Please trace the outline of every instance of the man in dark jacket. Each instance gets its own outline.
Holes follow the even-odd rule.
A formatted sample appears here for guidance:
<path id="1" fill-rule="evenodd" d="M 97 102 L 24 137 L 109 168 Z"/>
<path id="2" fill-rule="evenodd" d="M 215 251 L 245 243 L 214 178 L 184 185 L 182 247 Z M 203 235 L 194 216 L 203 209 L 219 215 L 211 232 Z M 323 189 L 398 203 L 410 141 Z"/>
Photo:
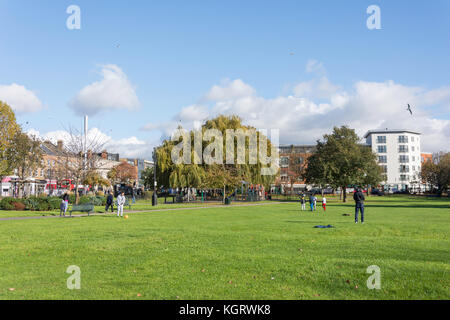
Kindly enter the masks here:
<path id="1" fill-rule="evenodd" d="M 357 192 L 355 192 L 353 197 L 355 201 L 355 223 L 358 223 L 358 211 L 362 212 L 361 213 L 361 222 L 363 225 L 364 221 L 364 202 L 365 198 L 363 193 L 361 189 L 358 189 Z"/>
<path id="2" fill-rule="evenodd" d="M 107 212 L 109 207 L 111 207 L 111 212 L 114 212 L 114 208 L 113 199 L 114 198 L 110 191 L 108 191 L 108 194 L 106 202 L 105 212 Z"/>

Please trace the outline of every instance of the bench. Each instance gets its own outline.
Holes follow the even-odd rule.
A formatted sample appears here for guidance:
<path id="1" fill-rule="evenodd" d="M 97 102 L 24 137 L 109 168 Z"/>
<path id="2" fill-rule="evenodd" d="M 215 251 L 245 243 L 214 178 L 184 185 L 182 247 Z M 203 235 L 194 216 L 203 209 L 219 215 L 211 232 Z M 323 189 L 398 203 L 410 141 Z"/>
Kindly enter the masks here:
<path id="1" fill-rule="evenodd" d="M 90 213 L 90 212 L 94 212 L 94 205 L 92 204 L 82 204 L 76 205 L 74 204 L 69 212 L 70 212 L 70 216 L 72 216 L 72 213 L 73 211 L 78 212 L 87 212 L 89 217 Z"/>

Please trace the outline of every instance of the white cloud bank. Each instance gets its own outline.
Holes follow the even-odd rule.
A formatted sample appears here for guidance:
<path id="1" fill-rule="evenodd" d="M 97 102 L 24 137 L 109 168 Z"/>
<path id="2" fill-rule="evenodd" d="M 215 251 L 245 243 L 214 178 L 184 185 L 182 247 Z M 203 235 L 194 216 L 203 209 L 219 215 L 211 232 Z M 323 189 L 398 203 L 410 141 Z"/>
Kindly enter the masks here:
<path id="1" fill-rule="evenodd" d="M 135 88 L 128 79 L 125 73 L 116 65 L 111 64 L 103 66 L 100 73 L 102 77 L 101 80 L 88 85 L 78 92 L 74 98 L 69 103 L 69 107 L 73 109 L 78 115 L 94 115 L 106 111 L 122 109 L 131 110 L 138 108 L 140 103 L 136 93 Z"/>
<path id="2" fill-rule="evenodd" d="M 15 112 L 20 113 L 26 113 L 38 111 L 42 109 L 43 105 L 35 93 L 29 90 L 24 86 L 14 83 L 10 85 L 0 85 L 0 100 L 8 104 Z"/>
<path id="3" fill-rule="evenodd" d="M 351 90 L 345 91 L 339 86 L 331 83 L 324 74 L 323 64 L 309 61 L 307 71 L 317 73 L 317 78 L 297 84 L 293 89 L 291 94 L 267 99 L 257 95 L 256 90 L 240 79 L 226 81 L 219 85 L 214 86 L 203 96 L 207 98 L 202 105 L 189 106 L 184 108 L 169 122 L 162 125 L 147 125 L 142 130 L 162 130 L 165 137 L 170 136 L 168 129 L 172 130 L 181 122 L 186 129 L 194 127 L 204 120 L 222 114 L 228 115 L 235 114 L 241 117 L 245 123 L 260 129 L 280 129 L 280 144 L 312 144 L 335 126 L 347 125 L 355 129 L 360 136 L 372 129 L 407 129 L 422 133 L 422 151 L 450 150 L 450 86 L 430 90 L 425 88 L 401 85 L 393 81 L 379 82 L 360 81 L 354 84 Z M 413 116 L 405 109 L 408 103 L 412 106 Z"/>

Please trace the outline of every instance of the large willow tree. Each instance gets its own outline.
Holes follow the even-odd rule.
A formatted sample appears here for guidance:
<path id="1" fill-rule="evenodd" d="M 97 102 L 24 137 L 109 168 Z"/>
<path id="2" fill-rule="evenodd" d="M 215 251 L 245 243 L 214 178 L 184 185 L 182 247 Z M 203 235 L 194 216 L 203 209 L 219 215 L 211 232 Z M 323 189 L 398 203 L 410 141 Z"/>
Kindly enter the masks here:
<path id="1" fill-rule="evenodd" d="M 236 187 L 240 186 L 243 181 L 254 184 L 260 184 L 268 188 L 273 181 L 278 171 L 271 175 L 262 175 L 262 168 L 268 168 L 270 164 L 262 164 L 260 160 L 260 143 L 262 139 L 267 140 L 267 157 L 272 156 L 272 142 L 253 127 L 243 125 L 241 119 L 236 116 L 225 116 L 221 115 L 204 123 L 198 131 L 191 130 L 176 140 L 165 140 L 157 150 L 157 173 L 158 185 L 176 188 L 216 188 L 223 189 L 224 198 L 227 192 L 233 192 Z M 245 134 L 255 133 L 258 159 L 255 163 L 249 160 L 252 155 L 250 150 L 251 142 L 249 137 L 245 138 L 245 163 L 238 163 L 238 139 L 233 137 L 230 141 L 234 146 L 233 153 L 228 153 L 227 159 L 227 130 L 240 130 Z M 213 129 L 218 130 L 222 135 L 223 159 L 222 163 L 208 164 L 203 161 L 203 152 L 215 142 L 220 144 L 220 141 L 204 139 L 206 131 Z M 177 164 L 172 159 L 172 149 L 190 137 L 190 155 L 183 154 L 184 159 L 189 159 L 188 163 L 184 162 Z M 196 151 L 196 144 L 201 147 L 201 156 Z M 217 157 L 219 154 L 214 151 L 213 155 Z M 230 165 L 230 156 L 234 161 Z"/>

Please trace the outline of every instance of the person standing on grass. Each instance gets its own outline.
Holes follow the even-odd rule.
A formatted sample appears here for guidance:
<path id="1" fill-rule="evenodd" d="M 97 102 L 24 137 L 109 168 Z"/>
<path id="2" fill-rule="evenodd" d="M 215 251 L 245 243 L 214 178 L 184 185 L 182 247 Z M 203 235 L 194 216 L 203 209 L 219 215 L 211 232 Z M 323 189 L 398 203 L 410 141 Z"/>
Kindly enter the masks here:
<path id="1" fill-rule="evenodd" d="M 361 222 L 363 225 L 364 221 L 364 202 L 365 198 L 363 193 L 361 189 L 360 188 L 356 191 L 358 192 L 355 192 L 353 197 L 355 202 L 355 223 L 358 223 L 358 211 L 362 212 L 361 213 Z"/>
<path id="2" fill-rule="evenodd" d="M 62 198 L 62 201 L 60 207 L 60 217 L 62 212 L 65 217 L 68 207 L 69 195 L 66 193 L 65 193 Z"/>
<path id="3" fill-rule="evenodd" d="M 322 206 L 324 211 L 326 211 L 326 204 L 327 202 L 326 197 L 323 197 L 322 200 Z"/>
<path id="4" fill-rule="evenodd" d="M 310 206 L 311 211 L 314 211 L 314 199 L 315 197 L 312 193 L 309 198 Z"/>
<path id="5" fill-rule="evenodd" d="M 306 210 L 305 206 L 306 202 L 305 196 L 302 194 L 300 199 L 301 205 L 301 210 L 304 211 Z"/>
<path id="6" fill-rule="evenodd" d="M 131 191 L 132 195 L 132 203 L 134 204 L 136 200 L 135 197 L 135 188 L 133 187 Z"/>
<path id="7" fill-rule="evenodd" d="M 105 211 L 106 213 L 108 210 L 110 206 L 111 208 L 111 212 L 114 212 L 113 195 L 112 196 L 111 191 L 108 191 L 108 195 L 107 195 Z"/>
<path id="8" fill-rule="evenodd" d="M 314 211 L 316 211 L 317 207 L 317 198 L 318 197 L 314 196 Z"/>
<path id="9" fill-rule="evenodd" d="M 126 201 L 126 200 L 123 190 L 117 198 L 118 211 L 117 215 L 119 218 L 119 215 L 123 217 L 123 207 Z"/>

